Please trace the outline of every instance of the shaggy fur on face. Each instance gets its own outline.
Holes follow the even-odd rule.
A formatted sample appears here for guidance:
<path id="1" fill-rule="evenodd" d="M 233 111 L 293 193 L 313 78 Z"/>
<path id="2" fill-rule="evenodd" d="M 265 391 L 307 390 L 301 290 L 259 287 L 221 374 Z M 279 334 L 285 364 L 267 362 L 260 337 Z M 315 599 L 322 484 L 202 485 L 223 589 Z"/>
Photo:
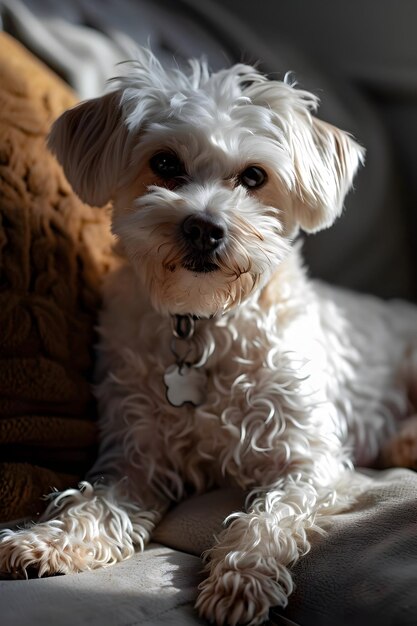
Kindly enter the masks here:
<path id="1" fill-rule="evenodd" d="M 115 81 L 116 90 L 103 98 L 83 104 L 68 113 L 52 132 L 51 141 L 75 190 L 91 204 L 113 199 L 115 209 L 113 229 L 158 312 L 173 314 L 216 315 L 238 305 L 258 287 L 266 284 L 273 271 L 288 254 L 290 242 L 300 226 L 311 232 L 330 225 L 341 211 L 345 195 L 364 152 L 348 135 L 311 117 L 318 101 L 312 94 L 296 89 L 287 82 L 269 81 L 251 67 L 241 65 L 210 75 L 206 65 L 192 62 L 189 76 L 174 70 L 168 74 L 150 54 L 142 51 L 141 60 L 131 65 L 126 74 Z M 188 215 L 200 213 L 221 216 L 228 234 L 227 244 L 214 253 L 212 261 L 218 270 L 197 276 L 183 267 L 187 252 L 185 243 L 178 235 L 179 226 Z M 150 170 L 149 159 L 159 151 L 171 153 L 180 161 L 182 172 L 171 180 L 161 180 Z M 264 169 L 266 180 L 258 189 L 242 186 L 241 174 L 253 166 Z"/>
<path id="2" fill-rule="evenodd" d="M 189 72 L 165 71 L 149 50 L 139 50 L 138 57 L 113 84 L 114 91 L 66 112 L 53 126 L 49 141 L 75 191 L 89 204 L 113 203 L 113 230 L 124 262 L 106 281 L 100 327 L 97 396 L 100 408 L 101 448 L 96 465 L 80 488 L 55 494 L 41 522 L 31 528 L 3 531 L 0 547 L 0 569 L 20 575 L 35 564 L 41 574 L 80 572 L 123 560 L 144 547 L 164 512 L 192 488 L 197 494 L 216 486 L 235 485 L 248 492 L 246 510 L 231 516 L 206 559 L 206 573 L 196 604 L 201 615 L 218 624 L 261 624 L 272 606 L 285 606 L 293 587 L 290 568 L 309 548 L 309 531 L 322 529 L 327 516 L 346 508 L 354 496 L 353 462 L 417 464 L 412 447 L 403 445 L 417 429 L 400 423 L 412 413 L 417 384 L 416 309 L 404 304 L 386 304 L 309 281 L 301 264 L 299 244 L 293 243 L 300 229 L 310 233 L 330 226 L 339 215 L 364 151 L 348 134 L 313 117 L 318 99 L 287 81 L 269 81 L 252 67 L 240 65 L 210 75 L 206 64 L 191 61 Z M 167 381 L 173 370 L 185 402 L 172 402 Z M 192 331 L 173 337 L 172 317 L 177 335 L 182 324 Z M 195 403 L 187 394 L 200 384 Z"/>

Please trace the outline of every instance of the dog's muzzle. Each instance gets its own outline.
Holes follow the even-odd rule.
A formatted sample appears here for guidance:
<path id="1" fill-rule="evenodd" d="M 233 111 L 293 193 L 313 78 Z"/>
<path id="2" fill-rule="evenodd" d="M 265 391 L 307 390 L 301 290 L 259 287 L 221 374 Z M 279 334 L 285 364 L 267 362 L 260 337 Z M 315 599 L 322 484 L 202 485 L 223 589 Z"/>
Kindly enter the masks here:
<path id="1" fill-rule="evenodd" d="M 187 252 L 183 260 L 183 267 L 194 272 L 201 272 L 205 273 L 217 270 L 216 255 L 224 245 L 227 237 L 227 227 L 225 222 L 221 217 L 212 215 L 211 213 L 205 212 L 200 214 L 188 216 L 181 224 L 181 235 L 186 244 Z"/>

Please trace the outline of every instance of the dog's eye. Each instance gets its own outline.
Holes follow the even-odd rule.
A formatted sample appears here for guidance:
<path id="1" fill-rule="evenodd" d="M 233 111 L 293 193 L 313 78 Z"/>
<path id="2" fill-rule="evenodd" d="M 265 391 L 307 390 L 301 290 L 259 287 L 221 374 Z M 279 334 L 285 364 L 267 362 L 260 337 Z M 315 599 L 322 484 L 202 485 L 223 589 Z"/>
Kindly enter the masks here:
<path id="1" fill-rule="evenodd" d="M 175 154 L 168 152 L 162 152 L 154 155 L 150 160 L 150 166 L 154 173 L 162 178 L 167 179 L 175 178 L 184 174 L 184 168 L 180 160 Z"/>
<path id="2" fill-rule="evenodd" d="M 240 174 L 239 179 L 240 183 L 249 189 L 257 188 L 264 184 L 267 178 L 266 172 L 262 169 L 256 166 L 251 166 L 247 168 Z"/>

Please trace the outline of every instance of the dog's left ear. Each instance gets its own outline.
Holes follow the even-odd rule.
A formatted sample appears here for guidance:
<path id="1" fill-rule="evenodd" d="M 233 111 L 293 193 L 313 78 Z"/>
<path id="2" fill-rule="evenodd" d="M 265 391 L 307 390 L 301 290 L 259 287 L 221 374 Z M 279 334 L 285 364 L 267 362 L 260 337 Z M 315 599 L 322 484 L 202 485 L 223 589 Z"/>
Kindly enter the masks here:
<path id="1" fill-rule="evenodd" d="M 48 140 L 48 146 L 57 157 L 63 168 L 68 180 L 79 197 L 85 202 L 91 205 L 102 206 L 112 199 L 116 185 L 127 158 L 127 140 L 128 130 L 122 119 L 121 100 L 121 91 L 115 91 L 101 97 L 84 102 L 62 114 L 53 125 Z"/>
<path id="2" fill-rule="evenodd" d="M 294 219 L 305 232 L 314 232 L 329 227 L 342 212 L 345 197 L 351 186 L 358 167 L 364 160 L 365 150 L 355 142 L 349 134 L 337 128 L 311 116 L 307 123 L 304 119 L 300 128 L 294 129 L 292 145 L 292 153 L 295 172 L 295 196 L 293 200 Z"/>

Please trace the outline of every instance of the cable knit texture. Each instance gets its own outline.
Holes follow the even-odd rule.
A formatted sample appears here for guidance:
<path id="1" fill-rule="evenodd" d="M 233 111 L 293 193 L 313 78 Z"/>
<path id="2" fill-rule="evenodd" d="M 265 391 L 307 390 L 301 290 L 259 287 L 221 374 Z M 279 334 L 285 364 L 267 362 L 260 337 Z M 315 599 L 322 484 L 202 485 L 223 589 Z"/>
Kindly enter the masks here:
<path id="1" fill-rule="evenodd" d="M 108 211 L 83 204 L 72 191 L 58 164 L 46 147 L 45 138 L 54 119 L 77 101 L 75 96 L 63 82 L 13 39 L 1 32 L 0 37 L 0 521 L 39 514 L 43 506 L 41 496 L 55 487 L 59 489 L 75 484 L 92 461 L 96 442 L 95 411 L 90 385 L 93 360 L 94 326 L 99 305 L 99 291 L 102 277 L 114 263 Z"/>

